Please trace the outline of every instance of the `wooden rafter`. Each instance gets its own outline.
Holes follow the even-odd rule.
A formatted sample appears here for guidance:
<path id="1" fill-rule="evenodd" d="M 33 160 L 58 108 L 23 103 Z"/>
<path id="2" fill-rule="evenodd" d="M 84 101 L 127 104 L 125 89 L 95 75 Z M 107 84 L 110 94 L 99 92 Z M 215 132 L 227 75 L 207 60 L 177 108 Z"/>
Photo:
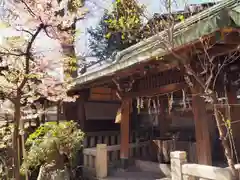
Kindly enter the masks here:
<path id="1" fill-rule="evenodd" d="M 206 52 L 199 56 L 200 57 L 206 56 L 207 55 L 211 60 L 211 58 L 224 55 L 238 50 L 239 46 L 236 44 L 230 44 L 226 45 L 217 45 L 207 50 Z"/>

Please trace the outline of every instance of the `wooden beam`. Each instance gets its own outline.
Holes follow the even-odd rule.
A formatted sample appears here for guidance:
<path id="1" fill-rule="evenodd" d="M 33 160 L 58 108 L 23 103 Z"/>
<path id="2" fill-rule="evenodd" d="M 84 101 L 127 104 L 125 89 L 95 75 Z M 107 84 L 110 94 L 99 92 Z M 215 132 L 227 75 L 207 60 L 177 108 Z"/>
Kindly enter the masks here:
<path id="1" fill-rule="evenodd" d="M 223 36 L 223 38 L 221 42 L 220 41 L 216 39 L 215 33 L 208 36 L 202 38 L 202 41 L 199 41 L 194 44 L 195 43 L 191 43 L 187 46 L 185 46 L 189 48 L 187 49 L 181 49 L 177 51 L 174 52 L 179 54 L 179 53 L 192 51 L 193 52 L 200 52 L 200 57 L 202 56 L 206 56 L 206 53 L 204 49 L 207 49 L 208 56 L 211 58 L 212 57 L 220 56 L 231 52 L 236 50 L 240 44 L 240 37 L 237 32 L 233 29 L 231 33 L 229 32 L 227 32 L 225 36 L 225 34 L 221 35 Z"/>
<path id="2" fill-rule="evenodd" d="M 210 58 L 220 56 L 227 54 L 231 52 L 233 52 L 237 50 L 238 46 L 237 44 L 225 44 L 223 45 L 216 45 L 211 48 L 207 50 L 207 54 Z M 203 54 L 199 57 L 203 56 L 206 56 L 206 53 L 203 52 Z"/>
<path id="3" fill-rule="evenodd" d="M 176 83 L 165 85 L 159 88 L 145 89 L 142 90 L 138 92 L 128 92 L 124 94 L 124 98 L 131 98 L 145 96 L 151 96 L 164 94 L 179 90 L 180 90 L 186 87 L 187 85 L 183 82 L 181 83 Z"/>
<path id="4" fill-rule="evenodd" d="M 192 95 L 193 93 L 192 100 L 192 106 L 193 114 L 195 122 L 196 145 L 197 147 L 197 156 L 198 162 L 199 164 L 210 165 L 212 164 L 211 147 L 210 138 L 210 134 L 208 120 L 206 108 L 206 104 L 203 98 L 198 95 L 194 95 L 196 94 L 196 91 L 192 90 Z"/>
<path id="5" fill-rule="evenodd" d="M 240 39 L 239 32 L 237 32 L 233 30 L 231 33 L 227 32 L 226 31 L 226 35 L 224 37 L 224 42 L 227 44 L 232 44 L 239 45 L 240 43 Z"/>

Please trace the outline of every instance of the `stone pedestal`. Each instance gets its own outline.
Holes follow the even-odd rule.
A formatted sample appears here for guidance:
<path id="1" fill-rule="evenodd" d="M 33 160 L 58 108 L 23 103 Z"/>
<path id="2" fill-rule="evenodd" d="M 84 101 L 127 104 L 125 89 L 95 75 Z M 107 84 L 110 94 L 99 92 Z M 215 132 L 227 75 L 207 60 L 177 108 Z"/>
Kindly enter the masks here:
<path id="1" fill-rule="evenodd" d="M 95 164 L 96 170 L 96 176 L 98 179 L 105 178 L 106 178 L 108 173 L 107 168 L 108 170 L 107 155 L 107 145 L 105 144 L 97 144 L 96 161 L 96 166 Z"/>
<path id="2" fill-rule="evenodd" d="M 171 155 L 171 172 L 172 180 L 183 180 L 182 167 L 183 164 L 187 162 L 186 153 L 185 151 L 173 151 L 175 152 L 171 152 L 170 157 Z"/>

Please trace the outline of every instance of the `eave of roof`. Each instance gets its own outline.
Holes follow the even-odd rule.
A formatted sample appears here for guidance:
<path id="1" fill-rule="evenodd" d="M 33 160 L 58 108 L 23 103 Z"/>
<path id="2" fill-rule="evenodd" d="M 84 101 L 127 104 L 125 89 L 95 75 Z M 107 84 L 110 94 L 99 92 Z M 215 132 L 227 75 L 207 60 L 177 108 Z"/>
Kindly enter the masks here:
<path id="1" fill-rule="evenodd" d="M 97 71 L 86 73 L 80 76 L 75 79 L 77 85 L 80 86 L 98 79 L 105 76 L 112 76 L 116 72 L 124 69 L 136 64 L 144 62 L 156 56 L 161 57 L 169 53 L 165 48 L 163 48 L 164 44 L 162 40 L 167 37 L 168 33 L 166 30 L 161 32 L 128 48 L 122 51 L 117 54 L 113 63 Z M 174 28 L 174 35 L 173 35 L 176 46 L 174 47 L 178 47 L 196 40 L 205 35 L 211 34 L 220 28 L 217 22 L 211 25 L 209 22 L 209 18 L 214 17 L 220 13 L 225 9 L 232 9 L 240 5 L 240 0 L 227 0 L 229 1 L 224 1 L 197 14 L 188 18 L 183 22 L 176 24 Z M 189 28 L 197 24 L 199 22 L 207 24 L 205 31 L 200 30 L 194 37 L 185 39 L 188 34 L 188 30 L 189 31 L 193 29 Z M 214 21 L 217 21 L 217 18 L 215 18 Z M 228 24 L 223 24 L 222 27 Z M 176 38 L 180 36 L 180 38 Z"/>

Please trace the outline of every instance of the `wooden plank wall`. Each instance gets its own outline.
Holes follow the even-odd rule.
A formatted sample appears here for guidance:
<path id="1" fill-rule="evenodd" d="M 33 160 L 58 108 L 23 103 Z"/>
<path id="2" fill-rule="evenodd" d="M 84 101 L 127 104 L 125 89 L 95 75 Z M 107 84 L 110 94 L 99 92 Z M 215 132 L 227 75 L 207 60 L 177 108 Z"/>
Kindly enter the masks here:
<path id="1" fill-rule="evenodd" d="M 101 102 L 105 102 L 110 104 L 113 103 L 120 102 L 117 97 L 116 94 L 116 90 L 110 88 L 100 87 L 90 88 L 90 96 L 88 100 L 94 102 L 94 101 Z M 119 131 L 120 129 L 120 125 L 115 123 L 114 120 L 115 119 L 109 120 L 96 120 L 92 119 L 88 121 L 86 121 L 85 126 L 85 131 L 87 132 L 106 131 Z"/>
<path id="2" fill-rule="evenodd" d="M 97 88 L 91 88 L 90 93 L 90 95 L 89 100 L 92 101 L 118 101 L 118 99 L 116 95 L 116 90 L 109 88 L 99 87 L 95 87 Z"/>

